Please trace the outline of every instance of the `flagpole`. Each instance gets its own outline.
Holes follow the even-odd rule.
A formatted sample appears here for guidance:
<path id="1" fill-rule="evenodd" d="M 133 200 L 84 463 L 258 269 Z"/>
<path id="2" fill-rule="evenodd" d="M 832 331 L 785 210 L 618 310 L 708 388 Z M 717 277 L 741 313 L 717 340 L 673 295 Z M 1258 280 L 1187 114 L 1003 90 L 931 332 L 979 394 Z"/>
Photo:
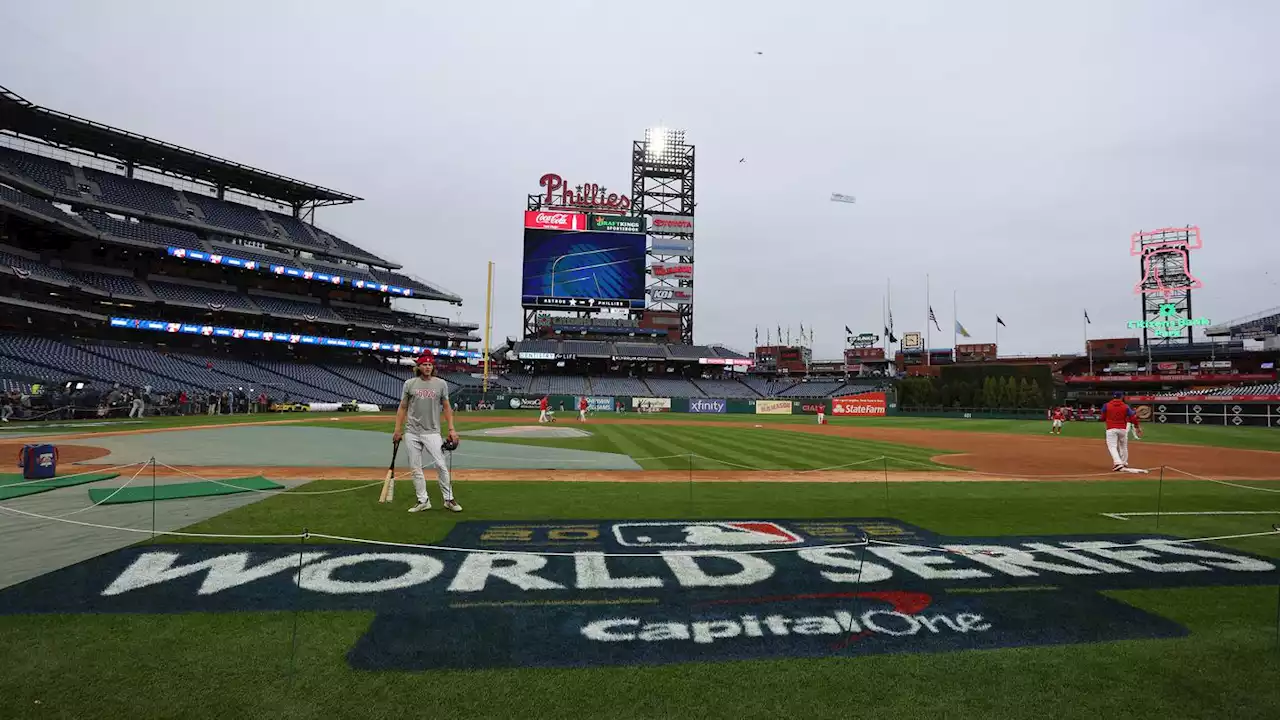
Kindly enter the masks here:
<path id="1" fill-rule="evenodd" d="M 953 288 L 953 363 L 955 358 L 955 349 L 958 343 L 958 312 L 956 299 L 957 295 L 956 291 Z"/>
<path id="2" fill-rule="evenodd" d="M 929 326 L 930 324 L 928 315 L 932 313 L 931 309 L 930 286 L 930 277 L 927 272 L 926 279 L 926 298 L 927 314 L 925 326 L 926 330 L 925 346 L 924 350 L 926 358 L 926 366 L 930 365 L 930 358 L 931 354 L 930 350 L 931 346 Z"/>
<path id="3" fill-rule="evenodd" d="M 1085 309 L 1082 316 L 1082 328 L 1084 332 L 1084 339 L 1086 347 L 1086 352 L 1088 356 L 1089 366 L 1089 372 L 1092 377 L 1094 371 L 1091 347 L 1089 345 L 1087 327 L 1088 323 L 1087 318 L 1087 309 Z"/>

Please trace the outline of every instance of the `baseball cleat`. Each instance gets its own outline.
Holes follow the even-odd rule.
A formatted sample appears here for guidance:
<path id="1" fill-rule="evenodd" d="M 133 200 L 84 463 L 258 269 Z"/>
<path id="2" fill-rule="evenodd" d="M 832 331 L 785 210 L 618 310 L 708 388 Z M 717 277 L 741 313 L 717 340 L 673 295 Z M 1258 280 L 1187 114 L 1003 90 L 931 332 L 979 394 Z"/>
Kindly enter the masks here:
<path id="1" fill-rule="evenodd" d="M 1121 464 L 1115 464 L 1112 469 L 1113 472 L 1120 472 L 1125 470 L 1125 466 Z"/>
<path id="2" fill-rule="evenodd" d="M 425 502 L 419 503 L 413 507 L 408 510 L 408 512 L 413 513 L 417 513 L 425 511 L 431 509 L 431 504 L 429 499 Z"/>
<path id="3" fill-rule="evenodd" d="M 462 512 L 462 508 L 459 503 L 454 500 L 450 499 L 451 500 L 445 500 L 443 504 L 444 508 L 449 510 L 453 512 Z"/>

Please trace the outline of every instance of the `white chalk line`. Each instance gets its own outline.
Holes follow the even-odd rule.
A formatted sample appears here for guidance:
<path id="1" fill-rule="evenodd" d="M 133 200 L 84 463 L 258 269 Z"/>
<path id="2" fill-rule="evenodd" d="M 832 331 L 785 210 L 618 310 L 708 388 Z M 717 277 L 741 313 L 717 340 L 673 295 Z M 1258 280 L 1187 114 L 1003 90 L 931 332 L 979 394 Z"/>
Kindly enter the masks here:
<path id="1" fill-rule="evenodd" d="M 1157 512 L 1153 511 L 1135 512 L 1099 513 L 1100 515 L 1114 519 L 1125 521 L 1132 517 L 1171 516 L 1222 516 L 1245 515 L 1280 515 L 1280 510 L 1273 511 L 1267 510 L 1262 511 L 1254 510 L 1228 510 L 1226 511 L 1175 511 L 1171 512 L 1165 511 Z"/>

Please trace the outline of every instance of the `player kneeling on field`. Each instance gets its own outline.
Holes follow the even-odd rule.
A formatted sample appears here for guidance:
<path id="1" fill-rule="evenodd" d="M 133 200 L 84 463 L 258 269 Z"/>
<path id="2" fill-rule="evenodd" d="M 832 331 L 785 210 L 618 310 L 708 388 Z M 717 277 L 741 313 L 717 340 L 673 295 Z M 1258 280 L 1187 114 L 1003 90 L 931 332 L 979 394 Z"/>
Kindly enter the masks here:
<path id="1" fill-rule="evenodd" d="M 408 439 L 409 459 L 417 502 L 408 512 L 421 512 L 431 508 L 423 470 L 424 450 L 430 455 L 436 467 L 437 477 L 445 509 L 460 513 L 462 509 L 454 498 L 449 470 L 444 461 L 440 426 L 442 416 L 448 427 L 447 442 L 456 448 L 459 439 L 455 429 L 447 381 L 434 376 L 434 356 L 428 350 L 416 360 L 414 376 L 404 383 L 401 402 L 397 414 L 393 440 L 398 442 L 403 438 Z"/>

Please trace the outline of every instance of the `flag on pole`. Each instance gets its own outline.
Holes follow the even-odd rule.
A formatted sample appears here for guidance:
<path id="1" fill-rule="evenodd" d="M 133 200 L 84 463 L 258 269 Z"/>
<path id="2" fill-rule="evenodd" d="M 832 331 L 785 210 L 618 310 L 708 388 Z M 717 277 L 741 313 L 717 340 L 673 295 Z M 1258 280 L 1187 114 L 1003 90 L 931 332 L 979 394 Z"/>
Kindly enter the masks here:
<path id="1" fill-rule="evenodd" d="M 937 330 L 941 332 L 936 316 L 931 306 L 928 306 L 928 320 L 932 322 Z"/>
<path id="2" fill-rule="evenodd" d="M 755 331 L 755 345 L 759 347 L 759 337 L 758 326 L 756 326 Z"/>
<path id="3" fill-rule="evenodd" d="M 846 334 L 851 335 L 853 334 L 852 331 L 848 325 L 847 324 L 844 328 L 846 332 Z"/>
<path id="4" fill-rule="evenodd" d="M 1007 327 L 1006 323 L 997 315 L 997 321 L 998 325 L 1004 326 Z"/>
<path id="5" fill-rule="evenodd" d="M 1087 324 L 1091 324 L 1091 319 L 1090 319 L 1086 308 L 1084 311 L 1084 319 Z"/>
<path id="6" fill-rule="evenodd" d="M 960 336 L 968 338 L 972 336 L 970 334 L 958 320 L 955 320 L 955 330 Z"/>

